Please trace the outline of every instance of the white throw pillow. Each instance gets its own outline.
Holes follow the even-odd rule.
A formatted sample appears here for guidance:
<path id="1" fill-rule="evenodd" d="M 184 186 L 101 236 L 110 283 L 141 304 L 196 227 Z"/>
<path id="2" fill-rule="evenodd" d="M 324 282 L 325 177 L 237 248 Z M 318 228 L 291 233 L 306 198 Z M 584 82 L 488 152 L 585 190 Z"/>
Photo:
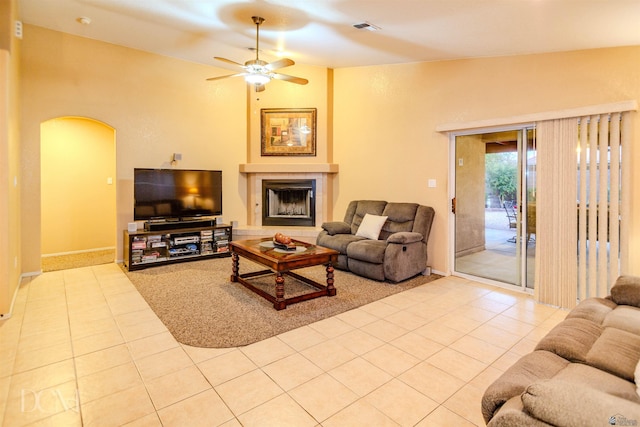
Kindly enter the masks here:
<path id="1" fill-rule="evenodd" d="M 637 388 L 636 389 L 637 394 L 640 396 L 640 360 L 639 360 L 635 370 L 635 383 Z"/>
<path id="2" fill-rule="evenodd" d="M 376 240 L 378 239 L 381 230 L 388 217 L 386 216 L 381 216 L 366 214 L 365 215 L 356 233 L 356 236 L 364 237 L 369 239 Z"/>

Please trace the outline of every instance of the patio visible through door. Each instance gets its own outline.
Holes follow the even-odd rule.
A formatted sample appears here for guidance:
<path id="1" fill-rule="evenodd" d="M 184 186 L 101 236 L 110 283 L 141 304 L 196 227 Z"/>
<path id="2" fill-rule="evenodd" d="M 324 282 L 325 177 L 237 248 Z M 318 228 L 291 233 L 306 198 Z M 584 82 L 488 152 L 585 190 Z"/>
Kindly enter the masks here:
<path id="1" fill-rule="evenodd" d="M 455 192 L 452 204 L 454 215 L 454 236 L 453 273 L 459 275 L 512 285 L 524 289 L 533 289 L 535 265 L 535 169 L 536 165 L 535 134 L 533 127 L 468 134 L 455 135 L 452 145 Z"/>

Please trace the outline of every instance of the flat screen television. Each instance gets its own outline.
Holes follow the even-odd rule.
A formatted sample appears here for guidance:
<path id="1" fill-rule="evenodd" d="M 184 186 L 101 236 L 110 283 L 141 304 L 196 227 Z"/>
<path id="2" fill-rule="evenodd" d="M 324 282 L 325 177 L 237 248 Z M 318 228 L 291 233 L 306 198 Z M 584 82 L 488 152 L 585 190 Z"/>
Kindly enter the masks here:
<path id="1" fill-rule="evenodd" d="M 134 220 L 186 220 L 209 216 L 222 215 L 222 172 L 214 170 L 191 170 L 134 168 Z"/>

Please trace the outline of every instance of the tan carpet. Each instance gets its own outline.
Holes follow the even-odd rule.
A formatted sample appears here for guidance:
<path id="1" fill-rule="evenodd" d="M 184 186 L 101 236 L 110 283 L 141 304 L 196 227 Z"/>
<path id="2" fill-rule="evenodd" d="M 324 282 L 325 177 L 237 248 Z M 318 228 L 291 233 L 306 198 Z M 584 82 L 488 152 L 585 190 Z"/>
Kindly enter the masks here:
<path id="1" fill-rule="evenodd" d="M 396 293 L 427 283 L 442 276 L 418 276 L 398 284 L 385 283 L 368 280 L 347 272 L 336 270 L 335 275 L 336 296 L 319 298 L 291 305 L 280 311 L 275 310 L 271 303 L 237 283 L 230 282 L 231 258 L 221 258 L 161 266 L 126 273 L 143 297 L 177 340 L 184 344 L 199 347 L 223 348 L 247 345 L 337 314 Z M 324 284 L 326 275 L 324 266 L 316 266 L 295 271 Z M 285 277 L 285 297 L 290 297 L 302 289 L 306 292 L 309 288 L 289 277 Z M 252 283 L 262 283 L 266 291 L 274 295 L 274 277 L 253 279 Z M 261 266 L 240 258 L 240 273 L 261 270 Z"/>
<path id="2" fill-rule="evenodd" d="M 42 269 L 45 272 L 84 267 L 103 264 L 111 263 L 115 261 L 115 249 L 109 249 L 105 250 L 101 250 L 63 255 L 41 257 Z"/>

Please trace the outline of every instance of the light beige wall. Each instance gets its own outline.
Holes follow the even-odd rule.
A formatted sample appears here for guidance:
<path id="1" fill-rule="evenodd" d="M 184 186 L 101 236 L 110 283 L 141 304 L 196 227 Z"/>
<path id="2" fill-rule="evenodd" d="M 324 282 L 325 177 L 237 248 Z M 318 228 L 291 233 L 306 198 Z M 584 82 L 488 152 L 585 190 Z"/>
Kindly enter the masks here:
<path id="1" fill-rule="evenodd" d="M 116 132 L 116 159 L 117 225 L 112 231 L 118 252 L 118 260 L 122 257 L 122 232 L 133 218 L 133 168 L 138 167 L 169 168 L 173 153 L 182 153 L 182 160 L 177 163 L 176 168 L 219 169 L 223 171 L 223 219 L 245 217 L 246 184 L 239 177 L 238 164 L 246 162 L 247 140 L 245 83 L 240 79 L 231 79 L 218 82 L 206 82 L 209 76 L 228 74 L 228 70 L 186 62 L 27 25 L 24 29 L 22 71 L 23 118 L 22 123 L 22 166 L 25 192 L 22 201 L 22 228 L 22 246 L 23 272 L 40 271 L 41 230 L 40 225 L 40 126 L 42 122 L 56 117 L 75 116 L 98 120 L 114 128 Z"/>
<path id="2" fill-rule="evenodd" d="M 628 100 L 640 100 L 640 46 L 558 53 L 425 63 L 335 69 L 334 162 L 342 164 L 335 187 L 334 217 L 341 217 L 350 200 L 367 198 L 417 202 L 433 206 L 436 212 L 429 248 L 429 256 L 431 267 L 443 272 L 449 272 L 449 239 L 450 203 L 448 190 L 449 168 L 449 136 L 436 132 L 436 126 L 450 123 L 509 117 L 519 115 Z M 640 246 L 640 210 L 640 143 L 640 131 L 637 119 L 634 125 L 635 138 L 629 165 L 632 177 L 631 224 L 632 253 L 638 253 Z M 428 178 L 437 179 L 437 188 L 427 188 Z M 631 268 L 640 275 L 640 265 Z"/>
<path id="3" fill-rule="evenodd" d="M 47 255 L 114 247 L 116 238 L 113 231 L 116 227 L 115 179 L 116 175 L 115 152 L 115 134 L 114 129 L 94 120 L 70 117 L 45 121 L 41 127 L 41 198 L 42 254 Z"/>
<path id="4" fill-rule="evenodd" d="M 20 46 L 12 31 L 14 22 L 17 18 L 17 0 L 0 1 L 0 201 L 0 317 L 10 312 L 12 300 L 20 281 L 21 264 L 20 251 L 20 190 L 21 186 L 20 165 L 19 96 Z"/>
<path id="5" fill-rule="evenodd" d="M 4 200 L 8 200 L 10 196 L 10 190 L 9 157 L 8 159 L 9 149 L 8 127 L 9 113 L 5 100 L 9 98 L 8 88 L 10 55 L 7 50 L 0 50 L 0 77 L 2 80 L 0 85 L 0 126 L 0 197 Z M 10 207 L 9 203 L 2 203 L 0 206 L 0 283 L 6 283 L 0 286 L 0 314 L 6 314 L 9 312 L 12 289 L 15 289 L 15 284 L 10 284 L 11 270 L 11 262 L 10 242 L 8 233 L 10 225 Z"/>
<path id="6" fill-rule="evenodd" d="M 248 95 L 248 102 L 247 121 L 248 125 L 247 158 L 247 163 L 284 165 L 301 163 L 308 164 L 331 163 L 333 150 L 332 105 L 332 71 L 322 67 L 298 65 L 281 70 L 282 73 L 303 77 L 309 80 L 308 85 L 299 85 L 275 80 L 269 83 L 265 91 L 261 92 L 250 91 Z M 261 110 L 265 108 L 316 108 L 316 156 L 261 156 Z M 243 223 L 252 225 L 256 206 L 247 206 L 246 216 L 239 220 Z M 326 178 L 327 182 L 327 200 L 332 200 L 333 174 L 328 174 Z M 325 218 L 330 221 L 333 210 L 329 210 Z M 253 184 L 249 182 L 247 188 L 249 194 L 256 190 L 249 187 Z"/>
<path id="7" fill-rule="evenodd" d="M 23 219 L 22 236 L 23 271 L 39 271 L 40 230 L 39 225 L 39 125 L 50 118 L 72 115 L 93 118 L 115 127 L 117 141 L 118 247 L 125 224 L 132 219 L 132 172 L 134 167 L 168 167 L 172 152 L 182 152 L 184 160 L 177 166 L 224 170 L 224 218 L 247 218 L 246 181 L 238 172 L 238 164 L 249 162 L 292 162 L 296 159 L 259 158 L 259 107 L 318 107 L 319 133 L 326 127 L 326 145 L 319 144 L 319 157 L 310 161 L 339 163 L 340 169 L 333 184 L 333 218 L 342 218 L 349 201 L 358 198 L 373 198 L 397 201 L 414 201 L 432 206 L 437 210 L 429 248 L 430 265 L 443 273 L 449 271 L 449 136 L 434 131 L 439 124 L 497 118 L 640 98 L 640 47 L 633 47 L 469 60 L 348 68 L 330 71 L 299 65 L 286 70 L 289 74 L 312 78 L 306 88 L 273 81 L 258 101 L 244 92 L 245 84 L 240 78 L 205 83 L 206 76 L 228 74 L 228 70 L 188 63 L 26 25 L 23 46 L 23 118 L 22 123 L 24 194 L 22 205 Z M 632 212 L 639 212 L 640 183 L 640 148 L 635 143 L 630 164 L 632 172 Z M 632 223 L 632 248 L 640 251 L 640 224 Z M 427 188 L 428 179 L 436 179 L 436 188 Z M 636 140 L 640 134 L 637 119 L 634 124 Z"/>
<path id="8" fill-rule="evenodd" d="M 330 140 L 328 131 L 330 131 L 328 114 L 329 110 L 328 96 L 329 76 L 327 68 L 301 65 L 297 65 L 280 70 L 283 73 L 303 77 L 309 80 L 308 85 L 301 85 L 275 80 L 267 84 L 265 91 L 249 93 L 249 109 L 248 118 L 250 125 L 250 135 L 248 147 L 248 163 L 275 163 L 281 164 L 314 163 L 329 163 L 329 148 Z M 316 156 L 261 156 L 261 112 L 262 108 L 317 108 L 317 133 Z"/>

